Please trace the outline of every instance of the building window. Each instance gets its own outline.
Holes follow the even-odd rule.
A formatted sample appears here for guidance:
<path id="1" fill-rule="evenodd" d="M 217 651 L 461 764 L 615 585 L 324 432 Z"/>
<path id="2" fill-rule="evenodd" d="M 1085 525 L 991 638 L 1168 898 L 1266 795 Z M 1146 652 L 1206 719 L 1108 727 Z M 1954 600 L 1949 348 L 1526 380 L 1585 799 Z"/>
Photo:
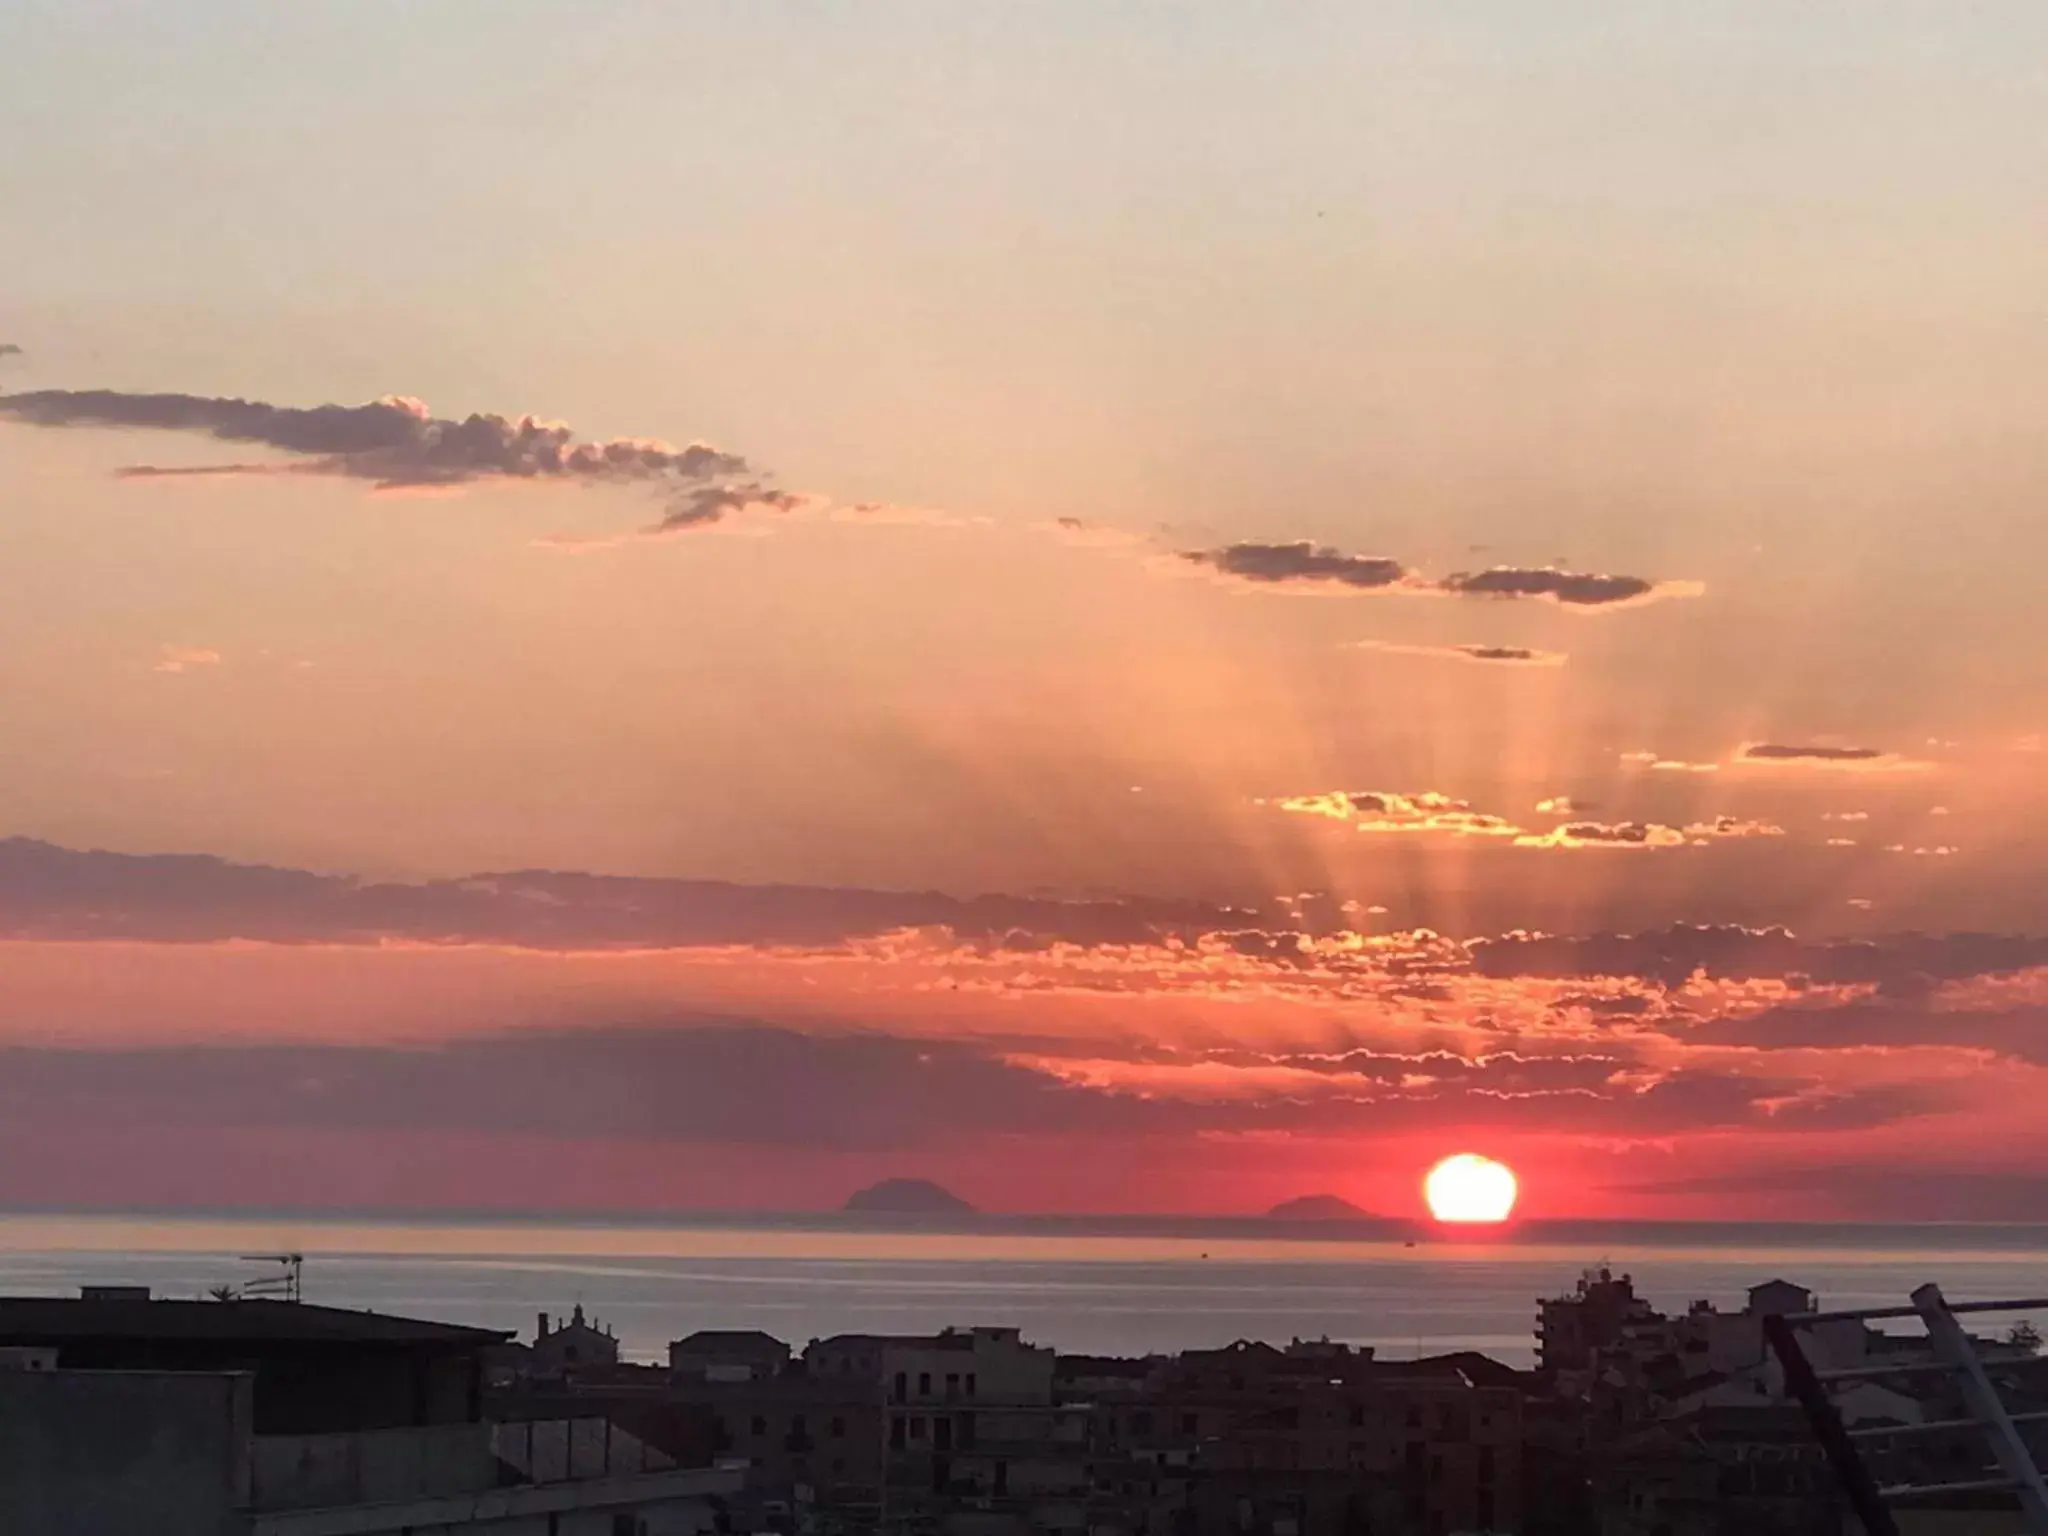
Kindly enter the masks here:
<path id="1" fill-rule="evenodd" d="M 976 1397 L 977 1389 L 977 1378 L 976 1373 L 970 1372 L 965 1375 L 965 1392 L 968 1397 Z"/>
<path id="2" fill-rule="evenodd" d="M 1198 1414 L 1188 1413 L 1181 1416 L 1180 1427 L 1180 1433 L 1191 1435 L 1198 1433 Z"/>
<path id="3" fill-rule="evenodd" d="M 909 1438 L 914 1441 L 921 1441 L 925 1439 L 927 1434 L 927 1421 L 922 1417 L 916 1417 L 909 1420 Z"/>
<path id="4" fill-rule="evenodd" d="M 767 1422 L 764 1416 L 757 1415 L 752 1417 L 750 1424 L 750 1433 L 757 1437 L 765 1435 L 767 1431 Z"/>
<path id="5" fill-rule="evenodd" d="M 844 1438 L 846 1431 L 845 1418 L 836 1415 L 830 1420 L 829 1431 L 833 1438 Z"/>
<path id="6" fill-rule="evenodd" d="M 927 1372 L 920 1372 L 918 1378 L 918 1395 L 922 1398 L 931 1395 L 931 1375 Z"/>
<path id="7" fill-rule="evenodd" d="M 958 1373 L 948 1373 L 945 1378 L 945 1387 L 946 1395 L 949 1399 L 958 1395 L 960 1388 L 960 1377 Z"/>
<path id="8" fill-rule="evenodd" d="M 907 1399 L 907 1375 L 903 1372 L 898 1372 L 894 1374 L 892 1400 L 900 1404 Z"/>
<path id="9" fill-rule="evenodd" d="M 905 1446 L 906 1421 L 899 1417 L 891 1419 L 889 1444 L 892 1450 L 902 1450 Z"/>
<path id="10" fill-rule="evenodd" d="M 1354 1428 L 1364 1427 L 1365 1421 L 1365 1410 L 1363 1404 L 1352 1404 L 1349 1408 L 1348 1419 L 1349 1425 Z"/>
<path id="11" fill-rule="evenodd" d="M 1477 1474 L 1479 1482 L 1483 1484 L 1490 1483 L 1495 1476 L 1494 1448 L 1488 1445 L 1481 1445 L 1478 1450 Z"/>
<path id="12" fill-rule="evenodd" d="M 1129 1431 L 1134 1434 L 1148 1434 L 1152 1431 L 1153 1423 L 1151 1412 L 1138 1412 L 1131 1415 L 1129 1421 Z"/>

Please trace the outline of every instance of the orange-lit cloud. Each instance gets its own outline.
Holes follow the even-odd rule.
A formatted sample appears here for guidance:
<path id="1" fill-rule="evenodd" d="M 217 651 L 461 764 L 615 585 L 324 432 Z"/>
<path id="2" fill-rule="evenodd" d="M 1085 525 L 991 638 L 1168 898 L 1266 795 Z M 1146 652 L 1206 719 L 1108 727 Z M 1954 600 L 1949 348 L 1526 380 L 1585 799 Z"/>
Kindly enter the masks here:
<path id="1" fill-rule="evenodd" d="M 212 647 L 166 643 L 160 647 L 152 669 L 160 673 L 177 674 L 220 665 L 224 659 L 220 651 Z"/>
<path id="2" fill-rule="evenodd" d="M 1626 767 L 1645 769 L 1656 772 L 1701 774 L 1719 771 L 1721 765 L 1714 761 L 1692 761 L 1668 757 L 1646 748 L 1622 753 L 1619 761 Z"/>
<path id="3" fill-rule="evenodd" d="M 1473 811 L 1469 803 L 1437 792 L 1403 793 L 1376 791 L 1338 791 L 1286 798 L 1273 802 L 1284 811 L 1339 820 L 1362 832 L 1440 832 L 1460 835 L 1513 836 L 1520 830 L 1498 816 Z"/>

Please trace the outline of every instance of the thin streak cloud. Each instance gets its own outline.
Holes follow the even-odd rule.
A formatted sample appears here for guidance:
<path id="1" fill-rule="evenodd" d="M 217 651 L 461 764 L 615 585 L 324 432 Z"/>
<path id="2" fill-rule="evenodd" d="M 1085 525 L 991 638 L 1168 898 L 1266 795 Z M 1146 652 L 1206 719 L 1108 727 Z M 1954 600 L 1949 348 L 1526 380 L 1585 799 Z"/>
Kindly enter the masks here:
<path id="1" fill-rule="evenodd" d="M 1525 647 L 1482 644 L 1436 644 L 1408 643 L 1369 639 L 1352 643 L 1356 648 L 1382 654 L 1457 660 L 1485 664 L 1533 667 L 1561 667 L 1568 661 L 1567 653 Z"/>

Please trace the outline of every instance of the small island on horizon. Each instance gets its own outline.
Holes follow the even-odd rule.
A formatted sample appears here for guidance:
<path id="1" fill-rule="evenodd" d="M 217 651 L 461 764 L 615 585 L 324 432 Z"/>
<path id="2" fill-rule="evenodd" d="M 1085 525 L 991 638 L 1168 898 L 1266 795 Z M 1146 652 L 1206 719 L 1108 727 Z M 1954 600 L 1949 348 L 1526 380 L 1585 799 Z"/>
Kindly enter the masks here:
<path id="1" fill-rule="evenodd" d="M 1326 1193 L 1318 1193 L 1293 1198 L 1277 1204 L 1266 1213 L 1267 1219 L 1300 1221 L 1371 1221 L 1384 1219 L 1341 1197 Z"/>
<path id="2" fill-rule="evenodd" d="M 976 1207 L 935 1182 L 919 1178 L 889 1178 L 855 1191 L 845 1202 L 843 1210 L 849 1213 L 937 1216 L 963 1216 L 979 1214 Z"/>

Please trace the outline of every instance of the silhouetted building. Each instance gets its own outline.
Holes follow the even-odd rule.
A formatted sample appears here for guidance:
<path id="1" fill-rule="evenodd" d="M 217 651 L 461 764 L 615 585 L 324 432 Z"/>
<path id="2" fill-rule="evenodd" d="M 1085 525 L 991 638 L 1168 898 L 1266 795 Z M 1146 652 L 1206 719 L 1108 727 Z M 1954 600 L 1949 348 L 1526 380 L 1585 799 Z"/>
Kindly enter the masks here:
<path id="1" fill-rule="evenodd" d="M 503 1332 L 276 1300 L 193 1301 L 140 1299 L 147 1294 L 129 1291 L 116 1298 L 0 1298 L 0 1347 L 54 1350 L 58 1367 L 70 1371 L 232 1372 L 251 1377 L 253 1429 L 258 1434 L 315 1433 L 330 1429 L 377 1429 L 471 1422 L 480 1420 L 484 1352 L 509 1337 Z"/>
<path id="2" fill-rule="evenodd" d="M 1620 1345 L 1631 1325 L 1660 1319 L 1647 1302 L 1635 1294 L 1631 1275 L 1616 1277 L 1605 1267 L 1582 1274 L 1572 1294 L 1539 1300 L 1536 1330 L 1538 1368 L 1547 1372 L 1590 1370 L 1597 1352 Z"/>
<path id="3" fill-rule="evenodd" d="M 21 1368 L 0 1369 L 0 1531 L 13 1536 L 419 1536 L 423 1533 L 624 1531 L 709 1536 L 718 1522 L 718 1500 L 740 1491 L 739 1475 L 684 1465 L 603 1416 L 488 1423 L 480 1412 L 482 1357 L 504 1333 L 272 1300 L 213 1302 L 152 1301 L 131 1295 L 74 1299 L 0 1298 L 0 1349 Z"/>
<path id="4" fill-rule="evenodd" d="M 739 1381 L 776 1377 L 786 1368 L 792 1355 L 789 1344 L 760 1330 L 700 1330 L 669 1344 L 669 1372 L 679 1380 L 694 1378 L 721 1381 Z"/>
<path id="5" fill-rule="evenodd" d="M 551 1326 L 547 1313 L 539 1314 L 534 1342 L 530 1347 L 526 1368 L 536 1377 L 557 1377 L 615 1365 L 619 1363 L 619 1343 L 609 1328 L 601 1329 L 586 1318 L 582 1306 L 578 1303 L 567 1320 L 558 1320 Z"/>

